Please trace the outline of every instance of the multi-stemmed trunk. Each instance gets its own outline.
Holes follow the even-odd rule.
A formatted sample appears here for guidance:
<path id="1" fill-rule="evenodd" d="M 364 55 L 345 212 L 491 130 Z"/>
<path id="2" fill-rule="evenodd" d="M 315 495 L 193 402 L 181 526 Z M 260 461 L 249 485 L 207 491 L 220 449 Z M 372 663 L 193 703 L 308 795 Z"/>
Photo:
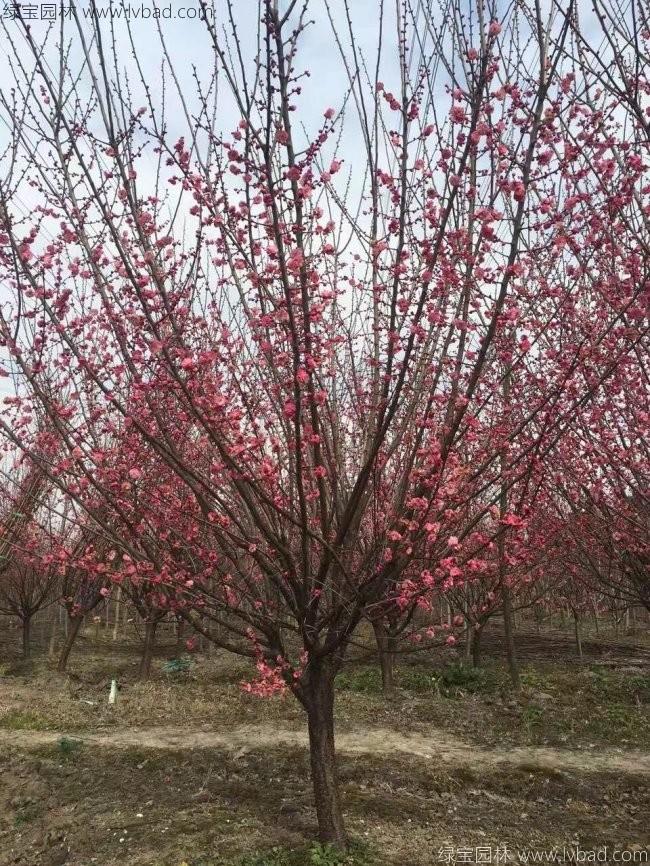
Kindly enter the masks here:
<path id="1" fill-rule="evenodd" d="M 312 783 L 320 838 L 322 842 L 340 849 L 345 848 L 347 844 L 336 763 L 334 732 L 334 673 L 326 664 L 311 664 L 309 678 L 305 686 L 301 700 L 307 712 Z"/>

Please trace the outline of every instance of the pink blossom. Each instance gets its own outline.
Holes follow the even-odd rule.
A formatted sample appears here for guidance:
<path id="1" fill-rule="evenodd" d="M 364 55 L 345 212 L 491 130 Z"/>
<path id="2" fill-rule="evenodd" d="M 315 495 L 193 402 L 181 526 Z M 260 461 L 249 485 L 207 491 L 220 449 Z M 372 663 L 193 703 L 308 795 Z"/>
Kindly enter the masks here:
<path id="1" fill-rule="evenodd" d="M 450 116 L 453 122 L 458 123 L 464 123 L 466 119 L 466 114 L 465 110 L 462 106 L 458 105 L 454 105 L 450 112 Z"/>

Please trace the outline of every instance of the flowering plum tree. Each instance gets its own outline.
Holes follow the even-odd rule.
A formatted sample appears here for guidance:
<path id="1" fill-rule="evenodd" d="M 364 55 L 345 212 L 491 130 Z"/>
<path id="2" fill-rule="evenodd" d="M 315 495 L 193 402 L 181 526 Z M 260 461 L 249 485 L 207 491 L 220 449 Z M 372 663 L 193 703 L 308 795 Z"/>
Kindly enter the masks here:
<path id="1" fill-rule="evenodd" d="M 181 615 L 217 644 L 255 660 L 260 679 L 249 687 L 260 694 L 288 688 L 306 711 L 316 809 L 322 839 L 341 847 L 346 837 L 334 761 L 334 680 L 361 619 L 417 623 L 413 610 L 467 579 L 493 574 L 505 600 L 522 561 L 520 550 L 545 465 L 580 409 L 600 393 L 641 338 L 640 326 L 631 340 L 627 324 L 647 294 L 647 191 L 637 135 L 643 119 L 614 99 L 578 61 L 572 4 L 544 19 L 539 1 L 519 3 L 500 21 L 495 3 L 451 0 L 442 18 L 433 4 L 379 3 L 374 58 L 359 44 L 349 2 L 323 4 L 341 62 L 344 91 L 314 119 L 301 46 L 310 25 L 309 2 L 261 0 L 259 39 L 243 40 L 232 3 L 220 25 L 205 19 L 213 66 L 190 98 L 160 31 L 165 105 L 149 83 L 137 55 L 125 73 L 115 37 L 95 20 L 75 18 L 71 42 L 40 43 L 28 26 L 10 39 L 16 79 L 2 101 L 16 122 L 0 194 L 0 271 L 13 297 L 2 308 L 0 331 L 20 385 L 1 423 L 6 439 L 35 456 L 32 409 L 44 413 L 58 450 L 44 470 L 86 516 L 103 543 L 84 553 L 86 572 L 133 586 L 152 608 Z"/>

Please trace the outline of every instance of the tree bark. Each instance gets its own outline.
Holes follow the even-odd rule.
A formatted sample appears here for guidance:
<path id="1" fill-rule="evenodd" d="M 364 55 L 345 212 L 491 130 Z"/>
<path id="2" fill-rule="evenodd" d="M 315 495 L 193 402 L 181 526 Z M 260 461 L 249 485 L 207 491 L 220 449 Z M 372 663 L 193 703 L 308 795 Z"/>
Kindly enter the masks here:
<path id="1" fill-rule="evenodd" d="M 578 658 L 582 660 L 583 654 L 581 638 L 579 616 L 576 610 L 573 611 L 574 625 L 574 633 L 575 637 L 576 647 Z"/>
<path id="2" fill-rule="evenodd" d="M 505 529 L 503 525 L 498 534 L 497 544 L 498 550 L 498 557 L 499 579 L 503 602 L 503 616 L 507 663 L 513 688 L 517 690 L 520 688 L 520 679 L 515 650 L 514 635 L 514 614 L 510 591 L 507 581 L 505 550 Z M 505 447 L 500 455 L 501 489 L 499 499 L 499 510 L 501 521 L 505 518 L 508 508 L 508 487 L 506 482 L 505 475 L 508 465 L 508 453 Z M 503 391 L 504 405 L 508 405 L 512 375 L 512 371 L 509 366 L 505 371 L 503 381 Z"/>
<path id="3" fill-rule="evenodd" d="M 176 622 L 176 641 L 177 649 L 182 649 L 184 640 L 185 622 L 179 617 Z"/>
<path id="4" fill-rule="evenodd" d="M 66 669 L 70 653 L 77 637 L 83 620 L 82 616 L 65 618 L 68 625 L 66 637 L 59 659 L 57 666 L 58 672 L 64 672 Z"/>
<path id="5" fill-rule="evenodd" d="M 333 711 L 334 707 L 334 673 L 325 667 L 315 667 L 311 670 L 304 703 L 307 711 L 312 781 L 320 841 L 341 850 L 346 848 L 347 841 L 341 804 L 336 764 Z"/>
<path id="6" fill-rule="evenodd" d="M 24 659 L 29 659 L 31 656 L 31 628 L 32 616 L 28 615 L 22 619 L 22 654 Z"/>
<path id="7" fill-rule="evenodd" d="M 512 603 L 509 587 L 504 584 L 502 588 L 503 604 L 504 638 L 505 637 L 507 663 L 512 684 L 515 689 L 520 689 L 520 679 L 519 668 L 517 660 L 514 636 L 514 629 Z"/>
<path id="8" fill-rule="evenodd" d="M 383 623 L 379 621 L 374 621 L 372 623 L 377 645 L 381 671 L 383 693 L 387 696 L 392 695 L 394 691 L 394 642 Z"/>
<path id="9" fill-rule="evenodd" d="M 471 647 L 472 659 L 472 663 L 474 668 L 480 667 L 481 661 L 481 650 L 482 628 L 472 628 L 472 643 Z"/>
<path id="10" fill-rule="evenodd" d="M 156 631 L 158 623 L 156 620 L 150 620 L 145 622 L 145 633 L 143 650 L 138 675 L 140 680 L 145 680 L 150 677 L 155 643 Z"/>
<path id="11" fill-rule="evenodd" d="M 52 617 L 50 635 L 48 646 L 48 657 L 51 661 L 54 658 L 56 649 L 59 626 L 58 611 L 55 610 Z"/>
<path id="12" fill-rule="evenodd" d="M 474 632 L 474 628 L 472 626 L 468 626 L 466 633 L 466 638 L 464 652 L 465 660 L 466 664 L 470 662 L 472 654 L 472 648 Z"/>
<path id="13" fill-rule="evenodd" d="M 112 640 L 114 641 L 118 640 L 121 611 L 121 603 L 122 587 L 118 585 L 116 593 L 116 597 L 114 609 L 114 625 L 112 635 Z"/>
<path id="14" fill-rule="evenodd" d="M 599 620 L 598 606 L 593 597 L 591 600 L 594 616 L 596 634 L 598 635 L 600 631 Z"/>

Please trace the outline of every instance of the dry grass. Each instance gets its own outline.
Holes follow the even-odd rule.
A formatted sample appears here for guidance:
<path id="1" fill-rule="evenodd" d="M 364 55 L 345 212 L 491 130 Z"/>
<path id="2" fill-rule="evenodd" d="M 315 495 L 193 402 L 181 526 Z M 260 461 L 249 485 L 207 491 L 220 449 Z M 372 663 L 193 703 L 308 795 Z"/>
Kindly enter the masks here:
<path id="1" fill-rule="evenodd" d="M 315 834 L 307 756 L 302 748 L 249 749 L 240 754 L 211 751 L 160 752 L 145 747 L 114 752 L 75 743 L 75 733 L 106 726 L 222 728 L 276 719 L 283 728 L 304 726 L 303 712 L 293 698 L 253 699 L 239 685 L 252 674 L 249 667 L 228 655 L 195 656 L 189 671 L 166 675 L 162 665 L 177 649 L 162 647 L 150 683 L 136 682 L 137 645 L 94 644 L 88 637 L 72 656 L 69 676 L 56 676 L 42 657 L 26 668 L 10 660 L 0 678 L 0 727 L 11 730 L 50 729 L 67 733 L 63 741 L 36 754 L 0 754 L 0 866 L 60 866 L 55 858 L 70 848 L 66 866 L 286 866 L 315 866 L 309 843 Z M 647 844 L 648 785 L 636 778 L 548 771 L 524 764 L 500 772 L 460 767 L 451 770 L 411 756 L 382 757 L 342 755 L 340 767 L 348 825 L 362 847 L 345 862 L 351 866 L 430 866 L 442 845 L 509 845 L 540 849 L 579 842 L 583 848 Z M 523 670 L 524 687 L 520 696 L 513 695 L 502 667 L 488 656 L 485 672 L 475 675 L 449 664 L 450 656 L 409 657 L 401 661 L 396 695 L 389 701 L 381 694 L 375 666 L 357 660 L 346 667 L 337 694 L 338 730 L 377 727 L 430 734 L 438 729 L 481 745 L 549 744 L 575 748 L 650 748 L 650 681 L 645 671 L 626 666 L 623 646 L 618 669 L 599 664 L 600 655 L 581 666 L 554 642 L 546 658 L 539 660 L 540 642 L 533 639 Z M 109 707 L 106 696 L 113 676 L 122 685 L 117 704 Z"/>
<path id="2" fill-rule="evenodd" d="M 383 696 L 377 666 L 355 661 L 346 666 L 338 682 L 336 714 L 338 728 L 385 727 L 425 733 L 435 727 L 483 745 L 547 745 L 573 747 L 619 746 L 650 749 L 650 677 L 646 670 L 623 666 L 610 668 L 594 663 L 580 665 L 565 656 L 556 659 L 554 651 L 547 660 L 523 664 L 523 690 L 514 695 L 503 667 L 490 658 L 478 674 L 442 655 L 404 657 L 397 673 L 398 690 L 390 701 Z M 304 725 L 303 711 L 291 696 L 261 701 L 245 693 L 240 685 L 254 674 L 249 664 L 226 653 L 193 657 L 188 671 L 165 673 L 164 661 L 177 651 L 175 647 L 162 647 L 150 682 L 137 682 L 138 647 L 98 643 L 86 639 L 71 658 L 69 675 L 56 675 L 42 656 L 32 663 L 29 674 L 0 677 L 0 727 L 75 731 L 106 726 L 164 726 L 188 724 L 196 728 L 224 729 L 233 725 L 278 720 L 285 728 Z M 120 689 L 115 707 L 106 702 L 112 677 L 117 678 Z"/>

